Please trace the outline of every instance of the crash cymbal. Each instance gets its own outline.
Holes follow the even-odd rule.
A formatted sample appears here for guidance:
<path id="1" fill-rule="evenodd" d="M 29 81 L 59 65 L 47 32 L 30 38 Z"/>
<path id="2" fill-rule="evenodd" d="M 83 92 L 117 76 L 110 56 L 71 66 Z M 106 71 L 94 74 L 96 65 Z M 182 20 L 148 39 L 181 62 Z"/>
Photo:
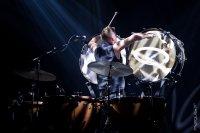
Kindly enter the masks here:
<path id="1" fill-rule="evenodd" d="M 52 81 L 56 80 L 56 76 L 50 73 L 43 70 L 39 70 L 39 72 L 35 71 L 36 70 L 33 70 L 29 71 L 24 71 L 16 72 L 17 74 L 27 79 L 35 80 L 42 81 Z M 38 78 L 39 76 L 39 80 Z"/>
<path id="2" fill-rule="evenodd" d="M 131 74 L 133 73 L 131 72 L 133 72 L 131 68 L 123 64 L 118 62 L 102 61 L 95 61 L 97 62 L 92 62 L 88 64 L 88 68 L 98 74 L 106 76 L 109 76 L 109 72 L 110 72 L 110 76 L 114 76 L 118 77 L 127 76 Z"/>

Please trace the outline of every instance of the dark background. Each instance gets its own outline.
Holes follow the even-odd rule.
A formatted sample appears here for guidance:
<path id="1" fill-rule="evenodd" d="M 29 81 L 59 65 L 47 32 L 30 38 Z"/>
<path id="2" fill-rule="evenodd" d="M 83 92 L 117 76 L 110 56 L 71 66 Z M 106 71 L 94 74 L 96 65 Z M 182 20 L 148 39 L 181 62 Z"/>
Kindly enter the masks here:
<path id="1" fill-rule="evenodd" d="M 7 87 L 8 93 L 8 102 L 16 97 L 18 92 L 25 89 L 30 88 L 31 81 L 23 78 L 14 72 L 21 70 L 25 70 L 33 68 L 35 64 L 32 61 L 32 59 L 55 47 L 60 47 L 67 42 L 71 35 L 86 35 L 88 40 L 100 32 L 103 27 L 108 24 L 115 11 L 119 12 L 112 25 L 116 27 L 117 33 L 122 37 L 129 36 L 133 32 L 139 32 L 146 28 L 161 28 L 171 33 L 184 43 L 184 47 L 187 60 L 177 84 L 166 91 L 167 102 L 168 122 L 170 126 L 171 132 L 191 132 L 193 129 L 193 118 L 194 104 L 198 106 L 199 112 L 200 74 L 199 52 L 200 48 L 200 1 L 196 0 L 150 0 L 152 1 L 142 0 L 123 1 L 115 0 L 84 0 L 79 0 L 75 1 L 71 0 L 54 0 L 50 1 L 32 0 L 7 0 L 1 1 L 1 22 L 3 37 L 3 41 L 2 45 L 7 49 L 2 49 L 4 58 L 8 81 Z M 86 79 L 83 77 L 79 68 L 79 58 L 81 49 L 83 44 L 77 42 L 72 44 L 63 52 L 48 56 L 44 56 L 41 60 L 41 69 L 56 75 L 57 80 L 49 83 L 40 83 L 54 86 L 57 82 L 64 88 L 67 94 L 73 94 L 78 91 L 82 91 L 84 95 L 88 95 L 88 91 L 85 85 Z"/>

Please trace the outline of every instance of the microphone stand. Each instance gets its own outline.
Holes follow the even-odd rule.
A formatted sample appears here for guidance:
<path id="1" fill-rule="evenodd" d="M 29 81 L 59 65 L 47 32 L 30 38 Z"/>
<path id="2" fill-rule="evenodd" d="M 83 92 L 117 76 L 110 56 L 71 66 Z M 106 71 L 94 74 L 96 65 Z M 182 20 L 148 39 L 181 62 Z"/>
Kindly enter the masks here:
<path id="1" fill-rule="evenodd" d="M 32 106 L 34 105 L 35 99 L 36 101 L 36 107 L 37 105 L 36 112 L 36 117 L 38 117 L 39 105 L 39 97 L 40 99 L 39 95 L 40 91 L 39 87 L 40 75 L 41 59 L 46 56 L 49 55 L 56 54 L 54 53 L 64 52 L 69 45 L 69 44 L 73 43 L 71 41 L 72 38 L 76 36 L 77 35 L 72 35 L 69 39 L 67 43 L 63 45 L 62 46 L 60 49 L 58 49 L 55 47 L 52 49 L 37 57 L 31 60 L 34 62 L 36 62 L 35 65 L 36 63 L 35 67 L 34 72 L 36 76 L 36 79 L 34 76 L 34 83 L 32 85 Z M 32 108 L 32 116 L 34 112 L 33 110 L 33 107 Z M 36 91 L 36 95 L 34 91 L 34 89 Z"/>

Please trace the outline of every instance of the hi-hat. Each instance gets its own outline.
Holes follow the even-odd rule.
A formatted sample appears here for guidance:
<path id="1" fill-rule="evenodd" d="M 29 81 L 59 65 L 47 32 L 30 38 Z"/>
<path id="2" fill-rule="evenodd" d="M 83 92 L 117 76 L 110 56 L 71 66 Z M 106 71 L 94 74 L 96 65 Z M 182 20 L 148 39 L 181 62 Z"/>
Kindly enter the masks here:
<path id="1" fill-rule="evenodd" d="M 94 61 L 96 62 L 92 62 L 88 64 L 88 68 L 98 74 L 105 76 L 113 76 L 120 77 L 127 76 L 133 73 L 133 70 L 129 67 L 123 64 L 118 62 L 102 61 Z"/>
<path id="2" fill-rule="evenodd" d="M 43 70 L 35 71 L 36 70 L 33 70 L 29 71 L 24 71 L 16 72 L 17 74 L 27 79 L 35 80 L 42 81 L 54 81 L 56 78 L 56 76 L 50 73 Z"/>

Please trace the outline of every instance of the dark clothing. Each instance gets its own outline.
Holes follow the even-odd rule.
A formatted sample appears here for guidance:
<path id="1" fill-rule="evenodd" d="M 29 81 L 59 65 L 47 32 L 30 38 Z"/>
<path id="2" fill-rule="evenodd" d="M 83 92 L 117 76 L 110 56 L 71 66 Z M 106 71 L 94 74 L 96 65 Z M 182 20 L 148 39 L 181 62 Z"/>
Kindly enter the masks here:
<path id="1" fill-rule="evenodd" d="M 118 58 L 116 57 L 114 52 L 113 45 L 112 45 L 105 41 L 102 42 L 102 43 L 98 45 L 97 49 L 95 51 L 95 55 L 96 61 L 107 61 L 120 62 L 120 63 L 122 62 L 122 58 L 120 56 L 120 59 L 116 59 Z M 110 94 L 118 94 L 119 92 L 123 92 L 123 91 L 125 87 L 125 82 L 124 77 L 111 77 L 110 84 L 109 82 L 110 88 Z M 106 90 L 106 86 L 108 78 L 108 77 L 101 75 L 97 75 L 98 87 L 100 91 L 101 92 Z"/>

